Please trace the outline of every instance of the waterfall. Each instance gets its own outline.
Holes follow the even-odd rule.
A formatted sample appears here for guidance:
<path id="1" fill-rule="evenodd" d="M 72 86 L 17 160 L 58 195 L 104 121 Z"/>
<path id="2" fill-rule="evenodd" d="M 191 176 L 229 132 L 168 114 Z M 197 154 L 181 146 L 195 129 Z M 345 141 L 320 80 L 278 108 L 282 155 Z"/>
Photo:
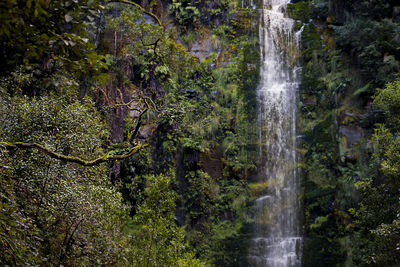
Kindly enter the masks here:
<path id="1" fill-rule="evenodd" d="M 260 26 L 260 43 L 261 53 L 260 84 L 257 92 L 259 101 L 258 118 L 259 128 L 260 154 L 262 165 L 258 182 L 265 187 L 263 196 L 255 200 L 255 235 L 251 240 L 247 257 L 249 266 L 301 266 L 301 254 L 302 246 L 299 197 L 300 193 L 299 176 L 296 165 L 296 93 L 299 81 L 298 75 L 300 68 L 296 65 L 299 52 L 299 39 L 301 34 L 294 32 L 294 20 L 285 16 L 288 0 L 263 0 L 262 15 Z"/>

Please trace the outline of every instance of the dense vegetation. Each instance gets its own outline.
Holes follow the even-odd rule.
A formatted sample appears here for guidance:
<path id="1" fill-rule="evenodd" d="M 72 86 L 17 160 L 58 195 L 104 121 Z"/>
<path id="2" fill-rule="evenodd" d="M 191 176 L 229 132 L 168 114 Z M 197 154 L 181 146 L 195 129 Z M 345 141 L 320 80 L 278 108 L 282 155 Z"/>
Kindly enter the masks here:
<path id="1" fill-rule="evenodd" d="M 258 79 L 257 14 L 247 9 L 240 9 L 241 1 L 156 1 L 146 2 L 81 0 L 71 1 L 15 1 L 1 3 L 1 33 L 0 128 L 1 213 L 0 218 L 0 265 L 19 266 L 85 266 L 89 265 L 170 266 L 237 265 L 245 259 L 246 213 L 250 191 L 246 179 L 255 168 L 255 90 Z"/>
<path id="2" fill-rule="evenodd" d="M 400 110 L 398 105 L 400 62 L 400 26 L 399 7 L 395 5 L 397 1 L 366 0 L 348 1 L 333 0 L 329 1 L 296 1 L 288 7 L 290 14 L 298 20 L 299 26 L 305 25 L 303 33 L 303 76 L 299 107 L 301 111 L 300 127 L 303 137 L 301 152 L 303 156 L 304 212 L 304 231 L 305 239 L 304 262 L 306 266 L 363 266 L 367 265 L 386 266 L 396 266 L 400 264 L 399 212 L 400 208 L 399 161 L 398 117 Z"/>
<path id="3" fill-rule="evenodd" d="M 1 29 L 0 124 L 0 265 L 19 266 L 85 266 L 89 265 L 158 266 L 246 266 L 246 242 L 251 234 L 251 202 L 262 189 L 250 182 L 257 169 L 256 98 L 259 70 L 257 11 L 246 7 L 250 1 L 223 0 L 191 1 L 126 1 L 73 0 L 69 1 L 11 0 L 0 4 Z M 400 7 L 392 0 L 297 0 L 288 5 L 288 14 L 297 20 L 298 29 L 302 28 L 303 72 L 299 103 L 299 131 L 302 137 L 300 149 L 304 199 L 304 266 L 395 266 L 400 264 L 400 81 Z"/>

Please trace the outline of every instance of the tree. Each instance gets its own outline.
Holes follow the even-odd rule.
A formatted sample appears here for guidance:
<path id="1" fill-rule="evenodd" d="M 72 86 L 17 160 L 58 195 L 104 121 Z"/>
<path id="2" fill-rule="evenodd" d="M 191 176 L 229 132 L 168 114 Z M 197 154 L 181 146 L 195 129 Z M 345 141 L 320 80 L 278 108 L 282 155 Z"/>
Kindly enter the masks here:
<path id="1" fill-rule="evenodd" d="M 372 142 L 374 146 L 373 162 L 377 169 L 371 179 L 365 179 L 355 184 L 361 193 L 360 207 L 355 214 L 357 219 L 357 225 L 361 230 L 361 242 L 366 248 L 363 255 L 358 255 L 364 263 L 372 263 L 383 266 L 396 265 L 400 264 L 400 257 L 398 252 L 400 248 L 400 239 L 399 235 L 400 227 L 399 213 L 400 207 L 400 138 L 398 134 L 400 127 L 400 81 L 395 81 L 386 85 L 384 89 L 379 89 L 374 101 L 375 108 L 383 112 L 383 119 L 385 124 L 378 125 L 372 137 Z"/>
<path id="2" fill-rule="evenodd" d="M 101 75 L 102 70 L 107 67 L 103 61 L 103 57 L 94 51 L 98 24 L 104 8 L 99 1 L 48 1 L 42 0 L 22 1 L 16 0 L 5 2 L 1 9 L 2 26 L 0 32 L 0 41 L 3 51 L 1 72 L 4 77 L 15 71 L 17 66 L 22 73 L 30 74 L 34 78 L 34 82 L 23 88 L 23 92 L 29 95 L 38 95 L 41 90 L 52 89 L 56 86 L 54 76 L 59 71 L 73 74 L 75 79 L 83 79 L 85 73 L 91 73 L 94 77 Z"/>
<path id="3" fill-rule="evenodd" d="M 130 241 L 132 245 L 130 252 L 129 264 L 132 266 L 146 266 L 150 267 L 163 266 L 187 266 L 200 267 L 205 265 L 200 261 L 195 259 L 193 253 L 190 252 L 184 237 L 183 229 L 176 226 L 174 217 L 176 195 L 170 188 L 171 179 L 167 176 L 163 175 L 157 176 L 147 176 L 147 185 L 143 195 L 143 201 L 138 204 L 135 215 L 131 226 L 130 237 Z"/>
<path id="4" fill-rule="evenodd" d="M 122 203 L 121 195 L 113 189 L 108 179 L 106 166 L 102 163 L 90 168 L 79 168 L 73 163 L 57 160 L 46 154 L 39 154 L 29 150 L 15 150 L 7 151 L 4 146 L 0 146 L 2 151 L 1 159 L 1 194 L 6 197 L 0 202 L 6 211 L 0 221 L 3 232 L 1 236 L 2 250 L 0 263 L 12 265 L 74 265 L 78 263 L 112 265 L 124 254 L 122 226 L 127 215 L 127 209 Z M 62 97 L 49 96 L 31 100 L 25 97 L 15 97 L 1 100 L 1 120 L 0 139 L 9 141 L 18 140 L 43 142 L 46 146 L 59 153 L 72 154 L 77 157 L 89 154 L 98 155 L 102 153 L 101 145 L 108 134 L 107 128 L 97 115 L 93 104 L 87 98 L 84 104 L 77 102 L 70 104 Z M 8 224 L 12 218 L 16 218 L 16 223 Z M 95 116 L 86 116 L 91 113 Z M 20 250 L 21 246 L 26 246 Z"/>

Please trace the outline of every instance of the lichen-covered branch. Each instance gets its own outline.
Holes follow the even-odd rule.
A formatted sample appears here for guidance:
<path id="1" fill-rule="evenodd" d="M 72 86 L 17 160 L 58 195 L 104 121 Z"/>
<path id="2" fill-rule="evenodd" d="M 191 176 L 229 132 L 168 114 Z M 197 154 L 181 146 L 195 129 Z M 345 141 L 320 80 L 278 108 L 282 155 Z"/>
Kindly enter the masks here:
<path id="1" fill-rule="evenodd" d="M 125 107 L 132 111 L 136 111 L 141 112 L 141 110 L 137 108 L 131 107 L 131 104 L 137 99 L 133 99 L 128 102 L 126 103 L 118 103 L 114 105 L 109 107 L 111 109 L 115 109 L 121 107 Z"/>
<path id="2" fill-rule="evenodd" d="M 20 148 L 18 149 L 36 149 L 48 155 L 52 158 L 65 161 L 79 164 L 85 166 L 94 166 L 104 162 L 111 161 L 122 160 L 132 156 L 133 155 L 138 152 L 143 148 L 147 146 L 146 144 L 142 145 L 143 144 L 137 144 L 130 149 L 127 153 L 119 155 L 111 155 L 109 154 L 101 156 L 93 160 L 85 160 L 78 157 L 59 154 L 47 148 L 43 145 L 36 143 L 32 143 L 16 142 L 12 143 L 8 142 L 0 142 L 0 146 L 4 147 L 8 150 Z"/>
<path id="3" fill-rule="evenodd" d="M 120 107 L 125 107 L 132 111 L 137 111 L 141 114 L 140 117 L 142 116 L 142 113 L 144 113 L 150 108 L 157 110 L 157 108 L 155 104 L 151 99 L 147 97 L 143 97 L 135 98 L 131 99 L 130 101 L 125 103 L 123 100 L 123 95 L 120 89 L 117 89 L 120 95 L 121 103 L 114 104 L 114 105 L 109 107 L 110 109 L 114 109 Z M 141 109 L 134 107 L 132 107 L 132 103 L 136 102 L 134 101 L 137 101 L 136 106 L 141 106 L 142 102 L 143 101 L 146 107 L 146 109 L 141 110 Z"/>
<path id="4" fill-rule="evenodd" d="M 150 16 L 156 21 L 158 25 L 162 26 L 161 22 L 157 16 L 153 13 L 144 9 L 143 7 L 136 3 L 131 1 L 125 0 L 110 0 L 106 2 L 109 3 L 123 3 L 133 5 L 139 9 L 144 13 Z"/>

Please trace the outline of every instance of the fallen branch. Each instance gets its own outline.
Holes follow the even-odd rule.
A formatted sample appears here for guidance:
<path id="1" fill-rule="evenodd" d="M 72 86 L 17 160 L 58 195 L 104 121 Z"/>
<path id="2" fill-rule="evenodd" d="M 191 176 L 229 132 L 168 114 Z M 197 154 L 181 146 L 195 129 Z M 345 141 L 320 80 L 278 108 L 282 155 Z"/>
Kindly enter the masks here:
<path id="1" fill-rule="evenodd" d="M 85 166 L 92 166 L 97 165 L 104 162 L 111 161 L 122 160 L 132 156 L 133 155 L 143 148 L 148 145 L 137 144 L 133 147 L 126 154 L 118 155 L 111 155 L 109 154 L 101 156 L 96 159 L 92 160 L 85 160 L 78 157 L 59 154 L 51 150 L 40 144 L 36 143 L 29 143 L 17 142 L 13 143 L 5 142 L 0 142 L 0 146 L 4 146 L 7 150 L 19 148 L 20 149 L 37 149 L 43 152 L 48 155 L 52 158 L 65 161 L 79 164 Z"/>

